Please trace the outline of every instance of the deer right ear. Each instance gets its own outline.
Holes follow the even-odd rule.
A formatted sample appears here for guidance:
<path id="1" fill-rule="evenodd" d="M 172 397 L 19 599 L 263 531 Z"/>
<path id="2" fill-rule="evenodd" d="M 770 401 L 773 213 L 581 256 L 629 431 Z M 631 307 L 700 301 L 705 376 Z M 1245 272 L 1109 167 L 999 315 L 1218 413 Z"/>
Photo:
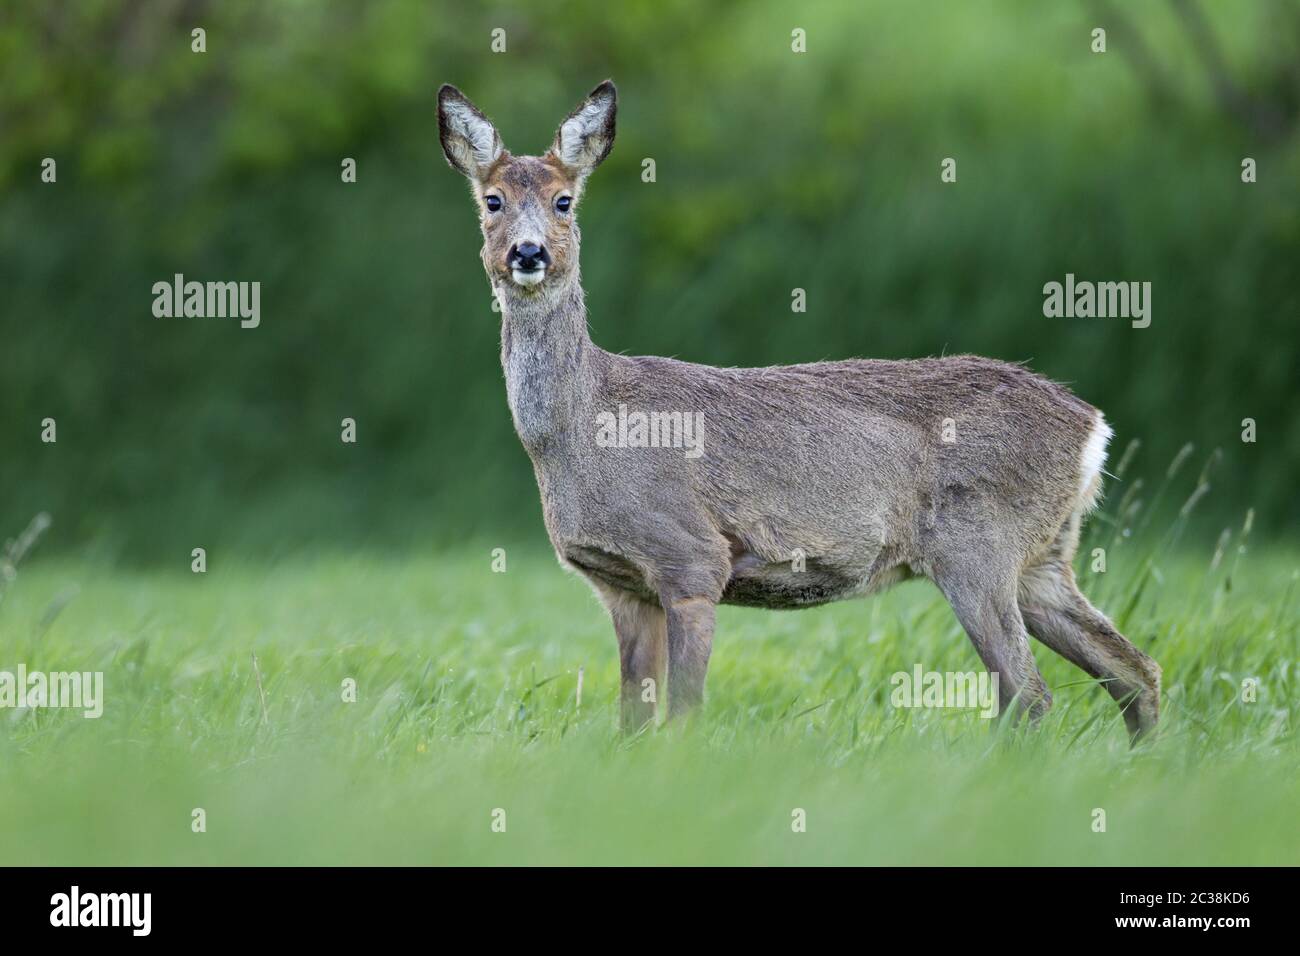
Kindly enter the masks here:
<path id="1" fill-rule="evenodd" d="M 438 116 L 440 140 L 445 156 L 452 167 L 469 177 L 479 179 L 503 153 L 502 142 L 495 128 L 485 115 L 455 87 L 445 83 L 438 92 Z"/>

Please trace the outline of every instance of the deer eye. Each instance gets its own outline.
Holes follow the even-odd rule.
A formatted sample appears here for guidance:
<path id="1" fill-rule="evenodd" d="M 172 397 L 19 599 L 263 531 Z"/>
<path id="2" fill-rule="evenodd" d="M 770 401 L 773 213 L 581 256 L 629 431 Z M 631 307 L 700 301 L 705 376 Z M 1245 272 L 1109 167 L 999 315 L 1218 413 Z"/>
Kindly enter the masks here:
<path id="1" fill-rule="evenodd" d="M 556 209 L 561 213 L 566 213 L 570 211 L 572 200 L 570 196 L 561 196 L 555 201 Z"/>
<path id="2" fill-rule="evenodd" d="M 502 206 L 502 199 L 498 196 L 490 195 L 485 198 L 485 201 L 488 211 L 493 213 L 501 211 Z"/>

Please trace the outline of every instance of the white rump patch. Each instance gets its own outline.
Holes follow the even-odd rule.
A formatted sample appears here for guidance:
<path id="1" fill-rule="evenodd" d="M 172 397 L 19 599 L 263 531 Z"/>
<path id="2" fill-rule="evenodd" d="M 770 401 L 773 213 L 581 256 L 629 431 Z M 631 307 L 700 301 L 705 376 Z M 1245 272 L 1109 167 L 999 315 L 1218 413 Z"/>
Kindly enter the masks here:
<path id="1" fill-rule="evenodd" d="M 1107 445 L 1114 433 L 1099 411 L 1097 417 L 1082 450 L 1080 464 L 1080 482 L 1078 496 L 1082 509 L 1088 511 L 1096 505 L 1101 489 L 1101 473 L 1106 460 Z"/>

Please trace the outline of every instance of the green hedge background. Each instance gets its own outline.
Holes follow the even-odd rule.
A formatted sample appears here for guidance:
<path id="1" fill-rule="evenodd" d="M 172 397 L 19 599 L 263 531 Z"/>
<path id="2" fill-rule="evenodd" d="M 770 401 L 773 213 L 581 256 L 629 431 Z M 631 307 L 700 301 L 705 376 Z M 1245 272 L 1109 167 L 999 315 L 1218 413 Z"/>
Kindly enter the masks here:
<path id="1" fill-rule="evenodd" d="M 494 119 L 513 152 L 540 152 L 567 111 L 601 78 L 620 84 L 619 136 L 611 158 L 592 178 L 582 210 L 585 279 L 594 340 L 608 349 L 733 365 L 974 352 L 1030 363 L 1104 409 L 1118 432 L 1112 463 L 1134 438 L 1143 443 L 1112 500 L 1139 478 L 1153 486 L 1185 443 L 1195 447 L 1165 504 L 1181 504 L 1213 450 L 1221 449 L 1197 512 L 1206 535 L 1256 509 L 1256 534 L 1281 536 L 1296 528 L 1298 268 L 1300 261 L 1300 4 L 1278 0 L 1227 3 L 851 2 L 701 4 L 682 0 L 533 4 L 422 2 L 140 2 L 7 5 L 0 27 L 0 537 L 16 534 L 39 510 L 54 516 L 46 548 L 142 563 L 185 559 L 194 545 L 266 556 L 309 548 L 423 549 L 473 538 L 539 541 L 543 535 L 531 468 L 512 431 L 499 366 L 498 324 L 477 256 L 479 236 L 464 182 L 442 160 L 435 127 L 436 86 L 454 81 Z M 262 326 L 242 331 L 236 321 L 153 318 L 151 284 L 179 272 L 192 279 L 261 281 Z M 1152 282 L 1152 326 L 1136 331 L 1123 319 L 1045 319 L 1042 286 L 1070 272 L 1082 279 Z M 358 444 L 339 442 L 342 417 L 358 420 Z M 940 183 L 942 158 L 957 158 L 958 183 Z M 807 289 L 808 312 L 791 314 L 791 288 Z M 357 159 L 358 183 L 340 182 L 342 158 Z M 57 419 L 58 443 L 40 442 L 42 418 Z M 42 158 L 57 159 L 57 184 L 40 182 Z M 1241 160 L 1257 160 L 1258 183 L 1241 183 Z M 1090 52 L 1095 26 L 1107 28 L 1107 53 Z M 207 53 L 191 52 L 191 28 L 205 28 Z M 642 158 L 656 159 L 657 182 L 641 182 Z M 807 53 L 791 52 L 793 28 L 807 31 Z M 506 30 L 506 53 L 490 51 L 492 29 Z M 1245 417 L 1257 421 L 1258 441 L 1240 441 Z"/>

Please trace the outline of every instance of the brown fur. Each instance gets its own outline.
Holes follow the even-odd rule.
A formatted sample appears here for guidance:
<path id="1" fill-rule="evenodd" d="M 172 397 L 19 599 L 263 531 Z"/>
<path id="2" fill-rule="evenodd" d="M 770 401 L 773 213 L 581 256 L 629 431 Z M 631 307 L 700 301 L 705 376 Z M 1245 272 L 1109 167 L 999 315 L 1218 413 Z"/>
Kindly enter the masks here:
<path id="1" fill-rule="evenodd" d="M 486 268 L 505 280 L 510 276 L 505 260 L 513 237 L 509 227 L 511 215 L 489 215 L 485 200 L 488 194 L 503 196 L 506 211 L 518 210 L 528 201 L 548 211 L 542 236 L 552 258 L 551 278 L 569 273 L 576 258 L 570 251 L 577 247 L 572 235 L 576 229 L 575 213 L 563 216 L 554 212 L 554 200 L 564 194 L 576 197 L 581 186 L 551 155 L 542 158 L 524 157 L 514 158 L 507 151 L 492 167 L 483 181 L 475 186 L 485 238 L 483 257 Z"/>

